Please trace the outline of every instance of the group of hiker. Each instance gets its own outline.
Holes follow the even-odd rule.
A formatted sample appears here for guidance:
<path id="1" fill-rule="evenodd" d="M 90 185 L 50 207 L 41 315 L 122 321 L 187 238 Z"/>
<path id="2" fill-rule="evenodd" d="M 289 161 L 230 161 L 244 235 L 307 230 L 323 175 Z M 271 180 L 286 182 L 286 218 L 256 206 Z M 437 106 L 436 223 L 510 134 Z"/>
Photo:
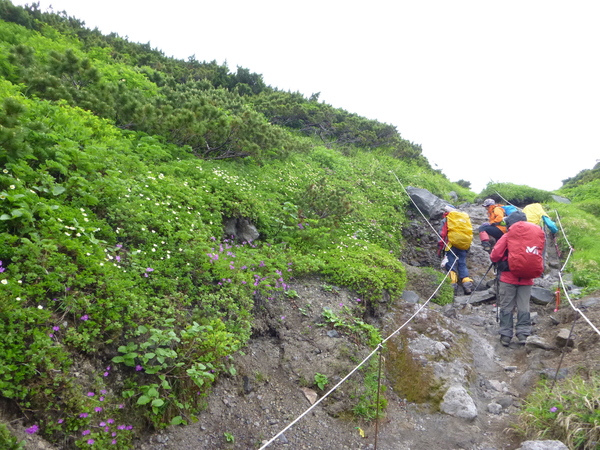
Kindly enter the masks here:
<path id="1" fill-rule="evenodd" d="M 498 204 L 494 199 L 488 198 L 481 204 L 487 211 L 488 221 L 477 227 L 482 247 L 488 254 L 497 276 L 496 294 L 499 311 L 499 331 L 501 345 L 509 347 L 514 334 L 520 344 L 525 344 L 527 338 L 531 333 L 531 323 L 529 303 L 534 279 L 541 276 L 545 267 L 544 253 L 546 236 L 544 226 L 548 227 L 553 234 L 559 230 L 539 203 L 531 204 L 520 210 L 514 206 Z M 456 295 L 460 285 L 466 295 L 472 294 L 474 287 L 473 280 L 469 276 L 466 259 L 473 239 L 473 228 L 468 214 L 450 205 L 446 205 L 443 214 L 438 245 L 438 255 L 443 256 L 442 267 L 448 272 Z M 517 319 L 515 325 L 513 314 L 517 310 Z"/>

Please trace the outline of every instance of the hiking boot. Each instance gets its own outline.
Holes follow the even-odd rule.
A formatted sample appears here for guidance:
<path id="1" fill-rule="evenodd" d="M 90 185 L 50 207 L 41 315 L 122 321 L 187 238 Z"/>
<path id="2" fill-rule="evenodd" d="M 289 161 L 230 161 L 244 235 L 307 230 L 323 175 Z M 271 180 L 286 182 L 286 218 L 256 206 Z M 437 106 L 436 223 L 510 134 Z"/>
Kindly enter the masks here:
<path id="1" fill-rule="evenodd" d="M 469 295 L 472 293 L 473 289 L 473 282 L 469 281 L 464 283 L 463 284 L 463 288 L 465 295 Z"/>
<path id="2" fill-rule="evenodd" d="M 500 339 L 501 343 L 504 347 L 508 347 L 512 339 L 511 337 L 502 335 Z"/>
<path id="3" fill-rule="evenodd" d="M 520 335 L 517 335 L 518 343 L 521 344 L 525 344 L 527 339 L 527 336 L 522 334 L 518 334 Z"/>
<path id="4" fill-rule="evenodd" d="M 490 253 L 492 249 L 491 245 L 489 241 L 483 241 L 481 244 L 484 251 L 485 251 L 488 253 Z"/>

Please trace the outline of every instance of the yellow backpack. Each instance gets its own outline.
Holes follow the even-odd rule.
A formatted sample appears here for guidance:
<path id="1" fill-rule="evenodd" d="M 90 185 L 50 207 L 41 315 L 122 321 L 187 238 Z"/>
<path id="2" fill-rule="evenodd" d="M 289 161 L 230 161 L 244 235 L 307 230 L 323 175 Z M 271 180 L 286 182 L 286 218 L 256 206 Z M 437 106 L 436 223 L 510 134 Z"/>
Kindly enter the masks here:
<path id="1" fill-rule="evenodd" d="M 543 227 L 543 216 L 548 216 L 540 203 L 534 203 L 528 205 L 523 208 L 523 212 L 527 215 L 527 221 Z"/>
<path id="2" fill-rule="evenodd" d="M 468 250 L 471 245 L 473 237 L 473 231 L 470 219 L 467 213 L 459 211 L 450 211 L 446 217 L 447 220 L 448 238 L 449 245 L 462 250 Z"/>

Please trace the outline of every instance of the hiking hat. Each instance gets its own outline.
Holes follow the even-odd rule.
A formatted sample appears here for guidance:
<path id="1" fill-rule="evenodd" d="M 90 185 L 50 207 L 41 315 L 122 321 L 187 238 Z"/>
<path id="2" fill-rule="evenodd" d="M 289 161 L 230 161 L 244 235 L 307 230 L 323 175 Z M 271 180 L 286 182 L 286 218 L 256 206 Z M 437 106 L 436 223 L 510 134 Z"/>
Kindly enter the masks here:
<path id="1" fill-rule="evenodd" d="M 446 212 L 449 212 L 456 211 L 456 208 L 454 206 L 450 205 L 446 205 L 444 208 L 445 213 Z"/>
<path id="2" fill-rule="evenodd" d="M 505 222 L 508 230 L 510 226 L 517 222 L 522 221 L 527 221 L 527 217 L 526 214 L 521 211 L 516 211 L 512 213 L 505 219 Z"/>
<path id="3" fill-rule="evenodd" d="M 485 200 L 484 201 L 482 206 L 484 207 L 487 207 L 496 203 L 494 199 L 489 198 Z"/>

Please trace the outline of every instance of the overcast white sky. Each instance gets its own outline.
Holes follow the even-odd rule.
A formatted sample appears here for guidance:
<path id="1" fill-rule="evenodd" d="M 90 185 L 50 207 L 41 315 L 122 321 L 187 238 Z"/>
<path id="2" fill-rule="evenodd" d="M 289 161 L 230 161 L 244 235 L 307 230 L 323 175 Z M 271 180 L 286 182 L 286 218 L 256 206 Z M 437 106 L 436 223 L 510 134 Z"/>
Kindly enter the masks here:
<path id="1" fill-rule="evenodd" d="M 41 10 L 64 11 L 106 34 L 114 32 L 134 42 L 149 43 L 169 56 L 185 59 L 194 54 L 199 61 L 226 62 L 231 72 L 240 66 L 262 75 L 267 85 L 285 90 L 298 91 L 307 96 L 320 91 L 320 100 L 333 106 L 396 126 L 403 138 L 421 145 L 429 162 L 453 180 L 469 180 L 477 193 L 490 181 L 522 184 L 546 190 L 557 190 L 565 179 L 594 166 L 600 155 L 600 0 L 509 0 L 494 2 L 487 0 L 373 0 L 366 2 L 331 0 L 286 1 L 282 0 L 169 0 L 40 0 Z M 12 0 L 15 5 L 33 2 Z"/>

